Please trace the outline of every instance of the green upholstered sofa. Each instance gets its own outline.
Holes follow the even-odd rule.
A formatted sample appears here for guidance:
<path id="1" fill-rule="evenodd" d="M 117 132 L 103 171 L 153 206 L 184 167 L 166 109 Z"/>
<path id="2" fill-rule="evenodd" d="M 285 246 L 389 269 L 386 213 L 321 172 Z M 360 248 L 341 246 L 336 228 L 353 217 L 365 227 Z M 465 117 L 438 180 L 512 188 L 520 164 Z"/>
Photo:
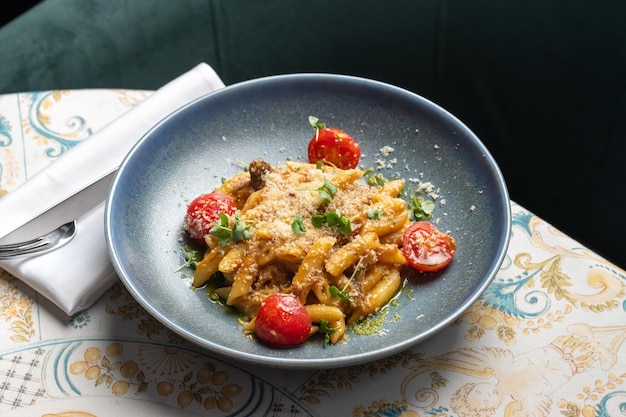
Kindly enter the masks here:
<path id="1" fill-rule="evenodd" d="M 261 0 L 46 0 L 0 29 L 0 93 L 37 90 L 109 87 L 155 89 L 203 60 L 215 68 L 227 84 L 266 75 L 297 72 L 332 72 L 367 77 L 395 84 L 417 93 L 446 108 L 467 124 L 485 143 L 501 166 L 512 198 L 573 237 L 623 267 L 626 263 L 625 177 L 626 136 L 626 3 L 622 0 L 573 1 L 569 0 L 313 0 L 309 1 Z"/>

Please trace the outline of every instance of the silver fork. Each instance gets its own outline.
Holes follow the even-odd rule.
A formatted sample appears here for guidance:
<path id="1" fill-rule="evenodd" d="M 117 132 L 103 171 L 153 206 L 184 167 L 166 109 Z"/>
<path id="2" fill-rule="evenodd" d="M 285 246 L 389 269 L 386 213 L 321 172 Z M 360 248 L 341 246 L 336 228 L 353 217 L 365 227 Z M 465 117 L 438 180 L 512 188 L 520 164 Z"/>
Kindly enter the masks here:
<path id="1" fill-rule="evenodd" d="M 21 256 L 36 254 L 42 254 L 58 248 L 69 242 L 76 235 L 76 221 L 71 221 L 40 237 L 28 241 L 11 244 L 0 245 L 0 260 L 12 259 Z"/>

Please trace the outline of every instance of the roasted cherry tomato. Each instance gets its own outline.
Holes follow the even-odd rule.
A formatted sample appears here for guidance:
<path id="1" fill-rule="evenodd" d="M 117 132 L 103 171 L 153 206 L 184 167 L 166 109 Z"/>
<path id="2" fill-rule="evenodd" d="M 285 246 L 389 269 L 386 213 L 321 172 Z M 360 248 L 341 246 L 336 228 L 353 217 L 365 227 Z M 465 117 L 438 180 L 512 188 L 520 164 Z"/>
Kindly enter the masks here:
<path id="1" fill-rule="evenodd" d="M 410 266 L 420 271 L 427 272 L 433 272 L 438 271 L 445 267 L 451 262 L 456 249 L 456 242 L 453 237 L 438 230 L 435 226 L 428 222 L 424 221 L 414 222 L 403 234 L 402 247 L 402 251 Z"/>
<path id="2" fill-rule="evenodd" d="M 308 146 L 308 154 L 309 162 L 314 164 L 320 161 L 337 167 L 341 169 L 349 169 L 356 168 L 359 162 L 361 153 L 359 145 L 355 140 L 342 130 L 335 128 L 327 128 L 319 128 L 311 140 Z"/>
<path id="3" fill-rule="evenodd" d="M 223 194 L 216 192 L 210 193 L 201 195 L 194 199 L 189 205 L 183 223 L 184 229 L 188 231 L 190 237 L 199 241 L 203 241 L 205 236 L 209 233 L 215 222 L 219 220 L 220 212 L 230 216 L 236 212 L 236 208 L 235 204 L 231 198 Z"/>
<path id="4" fill-rule="evenodd" d="M 307 310 L 299 299 L 294 294 L 275 293 L 270 295 L 262 302 L 255 322 L 256 334 L 259 340 L 273 347 L 291 347 L 296 346 L 304 342 L 310 334 L 311 328 L 311 320 Z"/>

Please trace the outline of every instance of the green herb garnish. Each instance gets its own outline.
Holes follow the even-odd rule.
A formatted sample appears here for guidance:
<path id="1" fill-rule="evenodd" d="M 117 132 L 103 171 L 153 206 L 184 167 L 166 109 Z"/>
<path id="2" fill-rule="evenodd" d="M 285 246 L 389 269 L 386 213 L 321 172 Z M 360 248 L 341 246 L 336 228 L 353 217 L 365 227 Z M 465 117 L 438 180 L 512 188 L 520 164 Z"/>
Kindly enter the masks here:
<path id="1" fill-rule="evenodd" d="M 315 215 L 311 217 L 311 222 L 314 227 L 319 228 L 326 224 L 331 227 L 337 227 L 340 232 L 345 235 L 349 235 L 352 231 L 350 219 L 343 216 L 338 212 L 327 212 L 322 215 Z"/>
<path id="2" fill-rule="evenodd" d="M 318 131 L 325 128 L 326 127 L 324 123 L 321 123 L 317 117 L 313 116 L 309 116 L 308 118 L 310 126 L 312 127 L 317 131 Z"/>
<path id="3" fill-rule="evenodd" d="M 384 213 L 382 208 L 378 207 L 371 209 L 367 211 L 367 217 L 370 219 L 374 220 L 378 220 L 382 219 Z"/>
<path id="4" fill-rule="evenodd" d="M 409 220 L 414 221 L 428 220 L 432 218 L 432 214 L 435 208 L 435 203 L 430 200 L 425 200 L 420 196 L 416 194 L 412 187 L 411 187 L 409 191 L 407 209 L 409 213 Z"/>
<path id="5" fill-rule="evenodd" d="M 237 160 L 237 162 L 242 168 L 244 172 L 249 172 L 249 164 L 248 164 L 241 160 Z"/>
<path id="6" fill-rule="evenodd" d="M 332 297 L 342 299 L 340 300 L 350 301 L 350 298 L 347 293 L 347 288 L 354 279 L 358 271 L 361 266 L 363 261 L 363 257 L 361 257 L 355 267 L 348 281 L 344 286 L 342 290 L 340 290 L 335 286 L 330 286 L 329 291 Z"/>
<path id="7" fill-rule="evenodd" d="M 374 173 L 373 168 L 367 168 L 364 172 L 363 176 L 367 178 L 366 181 L 368 185 L 373 186 L 377 188 L 382 188 L 389 180 L 384 177 L 381 173 Z"/>
<path id="8" fill-rule="evenodd" d="M 294 234 L 300 235 L 305 233 L 306 229 L 303 222 L 303 218 L 302 214 L 297 214 L 294 218 L 293 222 L 292 223 L 291 228 Z"/>
<path id="9" fill-rule="evenodd" d="M 324 334 L 324 345 L 327 345 L 330 341 L 330 335 L 336 331 L 336 329 L 334 328 L 328 327 L 328 321 L 324 319 L 321 319 L 319 325 L 320 323 L 319 332 L 323 334 Z"/>
<path id="10" fill-rule="evenodd" d="M 196 269 L 198 263 L 202 258 L 202 257 L 199 251 L 192 248 L 188 246 L 184 246 L 186 247 L 181 248 L 185 262 L 174 271 L 177 272 L 185 267 L 189 267 L 194 270 Z"/>
<path id="11" fill-rule="evenodd" d="M 330 286 L 329 289 L 330 294 L 332 298 L 338 298 L 342 300 L 349 301 L 350 301 L 350 297 L 348 295 L 345 286 L 343 290 L 339 290 L 336 286 Z"/>
<path id="12" fill-rule="evenodd" d="M 209 233 L 211 235 L 217 238 L 218 241 L 221 246 L 225 246 L 230 241 L 239 242 L 251 238 L 253 235 L 250 229 L 250 226 L 241 221 L 238 212 L 235 215 L 232 227 L 230 225 L 229 217 L 224 213 L 220 213 L 220 219 L 215 222 Z"/>
<path id="13" fill-rule="evenodd" d="M 337 191 L 337 188 L 332 182 L 325 178 L 324 181 L 323 185 L 316 190 L 319 192 L 320 197 L 328 201 L 332 201 L 333 198 Z"/>

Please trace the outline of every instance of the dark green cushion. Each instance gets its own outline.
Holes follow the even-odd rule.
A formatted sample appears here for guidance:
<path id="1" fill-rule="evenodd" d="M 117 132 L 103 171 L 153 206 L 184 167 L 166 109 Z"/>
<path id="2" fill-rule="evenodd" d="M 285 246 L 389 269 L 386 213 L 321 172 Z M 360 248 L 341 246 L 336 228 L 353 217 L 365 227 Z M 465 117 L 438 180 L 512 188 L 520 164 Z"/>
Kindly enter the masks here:
<path id="1" fill-rule="evenodd" d="M 512 198 L 575 238 L 622 266 L 626 265 L 626 246 L 617 243 L 626 233 L 626 197 L 622 189 L 626 179 L 622 166 L 626 157 L 624 126 L 626 122 L 626 32 L 622 17 L 626 16 L 626 3 L 620 0 L 585 2 L 566 0 L 541 1 L 343 0 L 284 1 L 218 0 L 47 0 L 0 30 L 0 93 L 48 89 L 109 87 L 155 89 L 203 60 L 214 67 L 227 84 L 266 75 L 294 72 L 330 72 L 363 76 L 395 84 L 420 94 L 447 108 L 478 134 L 499 162 L 509 186 Z"/>
<path id="2" fill-rule="evenodd" d="M 188 69 L 203 59 L 215 62 L 215 54 L 209 2 L 181 0 L 171 1 L 136 0 L 126 1 L 111 0 L 95 1 L 47 0 L 2 28 L 0 32 L 0 71 L 0 93 L 8 92 L 68 88 L 110 87 L 154 89 Z"/>

